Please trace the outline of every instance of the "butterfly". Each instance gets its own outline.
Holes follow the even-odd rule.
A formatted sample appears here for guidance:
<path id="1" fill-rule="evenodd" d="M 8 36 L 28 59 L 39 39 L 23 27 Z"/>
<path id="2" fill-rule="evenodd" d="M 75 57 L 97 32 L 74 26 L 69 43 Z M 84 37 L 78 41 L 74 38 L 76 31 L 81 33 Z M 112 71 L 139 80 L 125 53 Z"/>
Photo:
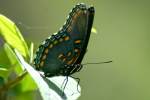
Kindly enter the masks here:
<path id="1" fill-rule="evenodd" d="M 91 32 L 91 30 L 94 18 L 94 7 L 92 6 L 88 7 L 84 4 L 82 3 L 76 5 L 69 14 L 69 17 L 68 17 L 66 22 L 60 30 L 56 33 L 47 38 L 39 47 L 36 53 L 34 60 L 34 65 L 37 70 L 42 71 L 43 71 L 45 76 L 47 77 L 60 76 L 70 76 L 76 72 L 78 72 L 82 69 L 83 65 L 81 63 L 87 50 L 87 48 Z"/>

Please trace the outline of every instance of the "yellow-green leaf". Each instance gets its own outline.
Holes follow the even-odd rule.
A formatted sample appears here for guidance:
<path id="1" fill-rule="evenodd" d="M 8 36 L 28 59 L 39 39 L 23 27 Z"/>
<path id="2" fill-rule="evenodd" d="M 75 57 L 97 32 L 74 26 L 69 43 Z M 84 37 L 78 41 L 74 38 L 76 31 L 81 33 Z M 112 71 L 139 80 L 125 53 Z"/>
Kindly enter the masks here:
<path id="1" fill-rule="evenodd" d="M 91 32 L 97 34 L 97 32 L 96 28 L 92 27 L 92 28 Z"/>
<path id="2" fill-rule="evenodd" d="M 19 30 L 15 24 L 15 23 L 10 20 L 3 15 L 0 14 L 0 37 L 1 35 L 3 39 L 12 47 L 17 49 L 24 57 L 29 58 L 29 53 L 27 45 L 21 34 Z"/>
<path id="3" fill-rule="evenodd" d="M 33 58 L 33 54 L 34 44 L 35 43 L 31 42 L 29 50 L 30 50 L 29 54 L 30 52 L 30 63 L 32 63 Z"/>
<path id="4" fill-rule="evenodd" d="M 0 77 L 4 77 L 3 78 L 7 77 L 9 72 L 8 71 L 6 68 L 1 67 L 1 64 L 0 66 Z"/>
<path id="5" fill-rule="evenodd" d="M 24 69 L 24 68 L 18 59 L 14 52 L 6 42 L 4 45 L 4 47 L 5 51 L 9 59 L 12 66 L 13 67 L 16 74 L 19 75 L 22 73 L 23 73 Z M 29 75 L 26 75 L 22 81 L 20 83 L 21 86 L 20 89 L 22 92 L 35 90 L 36 89 L 36 85 L 32 79 Z M 30 88 L 29 86 L 30 84 Z"/>
<path id="6" fill-rule="evenodd" d="M 16 56 L 14 52 L 9 45 L 10 44 L 5 43 L 4 45 L 4 49 L 7 56 L 10 62 L 12 68 L 13 67 L 14 68 L 16 73 L 19 74 L 23 72 L 24 68 L 21 68 L 21 65 Z"/>

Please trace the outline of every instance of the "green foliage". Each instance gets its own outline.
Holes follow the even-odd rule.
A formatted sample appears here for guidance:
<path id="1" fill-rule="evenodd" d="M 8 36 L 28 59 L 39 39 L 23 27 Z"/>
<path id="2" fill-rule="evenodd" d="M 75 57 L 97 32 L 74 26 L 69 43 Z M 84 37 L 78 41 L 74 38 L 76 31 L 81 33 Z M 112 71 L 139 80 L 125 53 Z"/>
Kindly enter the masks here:
<path id="1" fill-rule="evenodd" d="M 31 42 L 30 48 L 28 50 L 28 47 L 20 32 L 15 24 L 10 20 L 4 16 L 0 14 L 0 35 L 1 37 L 5 42 L 2 47 L 0 47 L 0 95 L 0 99 L 4 99 L 4 96 L 8 96 L 7 98 L 11 100 L 13 99 L 18 100 L 26 95 L 26 99 L 32 100 L 33 99 L 37 99 L 35 95 L 34 97 L 33 94 L 37 94 L 37 86 L 38 88 L 41 96 L 38 96 L 44 100 L 57 99 L 61 100 L 62 99 L 77 99 L 80 95 L 80 94 L 77 90 L 77 83 L 74 79 L 70 78 L 68 83 L 64 92 L 66 94 L 62 95 L 63 91 L 62 92 L 61 86 L 65 77 L 57 78 L 49 78 L 49 79 L 44 77 L 30 65 L 32 63 L 33 55 L 33 48 L 34 44 Z M 79 88 L 80 90 L 80 85 Z"/>
<path id="2" fill-rule="evenodd" d="M 18 60 L 14 52 L 6 42 L 4 45 L 4 49 L 6 53 L 6 54 L 8 57 L 11 64 L 12 65 L 10 69 L 11 69 L 10 72 L 14 70 L 15 72 L 15 74 L 20 75 L 23 71 L 24 68 L 22 67 L 20 62 Z M 36 87 L 29 75 L 26 75 L 23 80 L 18 84 L 21 85 L 20 90 L 25 92 L 26 91 L 35 90 L 36 88 Z M 30 84 L 31 87 L 29 87 Z"/>
<path id="3" fill-rule="evenodd" d="M 2 15 L 0 15 L 0 34 L 7 43 L 14 48 L 18 49 L 18 50 L 23 56 L 27 58 L 28 56 L 29 58 L 29 54 L 27 45 L 21 34 L 19 30 L 13 22 L 4 16 Z"/>
<path id="4" fill-rule="evenodd" d="M 21 66 L 20 68 L 20 63 L 18 61 L 16 56 L 13 51 L 7 43 L 5 43 L 4 46 L 4 50 L 10 62 L 11 66 L 9 67 L 14 67 L 14 69 L 15 69 L 17 74 L 21 73 L 22 71 Z"/>
<path id="5" fill-rule="evenodd" d="M 0 66 L 0 76 L 3 77 L 7 77 L 8 75 L 8 70 L 6 68 L 2 68 L 2 66 Z"/>

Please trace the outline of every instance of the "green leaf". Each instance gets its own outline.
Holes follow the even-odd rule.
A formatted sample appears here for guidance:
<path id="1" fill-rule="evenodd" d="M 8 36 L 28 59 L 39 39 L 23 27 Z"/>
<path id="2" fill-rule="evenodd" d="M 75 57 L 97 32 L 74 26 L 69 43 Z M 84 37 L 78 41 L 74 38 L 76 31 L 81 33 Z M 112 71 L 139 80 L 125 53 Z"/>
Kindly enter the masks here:
<path id="1" fill-rule="evenodd" d="M 0 34 L 7 43 L 14 48 L 16 48 L 24 57 L 29 58 L 29 54 L 27 45 L 20 32 L 16 25 L 10 20 L 4 16 L 0 14 Z"/>
<path id="2" fill-rule="evenodd" d="M 14 68 L 16 73 L 18 74 L 23 73 L 21 72 L 25 69 L 22 68 L 20 63 L 17 58 L 15 54 L 11 48 L 6 42 L 4 45 L 5 54 L 6 52 L 7 56 L 8 57 L 11 64 L 11 67 L 13 67 L 12 70 Z"/>
<path id="3" fill-rule="evenodd" d="M 38 87 L 40 92 L 43 99 L 44 100 L 61 100 L 65 99 L 66 100 L 66 99 L 71 100 L 76 100 L 80 95 L 79 91 L 78 93 L 77 90 L 77 85 L 78 83 L 73 79 L 69 77 L 69 80 L 66 87 L 65 88 L 65 92 L 64 90 L 65 95 L 63 97 L 62 94 L 61 87 L 65 77 L 56 77 L 48 79 L 46 78 L 42 78 L 42 77 L 38 71 L 37 71 L 31 66 L 26 62 L 25 62 L 23 58 L 19 53 L 19 51 L 18 53 L 16 49 L 15 51 L 18 58 L 22 64 L 22 66 L 24 66 L 33 79 L 36 83 Z M 80 90 L 80 87 L 79 88 Z"/>
<path id="4" fill-rule="evenodd" d="M 11 68 L 11 64 L 8 57 L 7 56 L 6 52 L 4 48 L 4 45 L 0 47 L 0 63 L 1 67 L 0 65 L 1 68 L 6 68 L 7 69 Z"/>
<path id="5" fill-rule="evenodd" d="M 2 68 L 0 64 L 0 77 L 4 77 L 2 78 L 8 77 L 9 72 L 6 68 Z"/>
<path id="6" fill-rule="evenodd" d="M 28 73 L 21 82 L 21 91 L 23 92 L 36 90 L 37 88 L 36 84 L 33 80 L 32 78 Z"/>
<path id="7" fill-rule="evenodd" d="M 7 96 L 7 100 L 42 100 L 40 97 L 38 92 L 34 91 L 30 91 L 22 93 L 17 93 L 17 96 L 15 93 L 17 92 L 15 91 L 20 92 L 16 90 L 12 90 L 10 91 L 9 92 L 9 96 Z M 8 92 L 7 91 L 7 93 L 8 93 Z"/>
<path id="8" fill-rule="evenodd" d="M 11 63 L 12 67 L 13 67 L 15 72 L 16 72 L 17 75 L 20 75 L 22 72 L 23 74 L 24 68 L 21 64 L 19 60 L 17 58 L 14 52 L 6 42 L 4 45 L 4 47 L 5 51 Z M 22 92 L 35 90 L 36 88 L 36 86 L 34 82 L 30 76 L 28 75 L 27 74 L 21 82 L 20 81 L 21 88 L 20 89 Z M 30 88 L 29 86 L 30 84 Z"/>
<path id="9" fill-rule="evenodd" d="M 33 54 L 34 44 L 35 43 L 31 42 L 30 46 L 29 50 L 30 48 L 30 63 L 32 63 L 33 59 Z"/>
<path id="10" fill-rule="evenodd" d="M 5 79 L 2 77 L 0 77 L 0 87 L 5 84 Z"/>

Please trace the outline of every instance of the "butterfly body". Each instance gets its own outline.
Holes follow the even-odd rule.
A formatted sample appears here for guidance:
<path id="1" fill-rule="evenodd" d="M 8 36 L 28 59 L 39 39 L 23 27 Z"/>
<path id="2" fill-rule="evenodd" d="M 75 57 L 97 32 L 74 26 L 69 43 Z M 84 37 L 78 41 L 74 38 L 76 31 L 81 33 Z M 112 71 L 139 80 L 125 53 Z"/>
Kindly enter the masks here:
<path id="1" fill-rule="evenodd" d="M 66 22 L 64 26 L 55 34 L 47 38 L 39 47 L 36 53 L 35 59 L 34 60 L 34 64 L 37 70 L 40 70 L 44 72 L 47 77 L 57 76 L 61 75 L 66 76 L 72 75 L 72 74 L 81 70 L 82 66 L 81 62 L 85 54 L 90 36 L 92 26 L 94 15 L 94 8 L 92 7 L 87 8 L 84 4 L 80 4 L 75 6 L 69 15 L 69 17 Z"/>

